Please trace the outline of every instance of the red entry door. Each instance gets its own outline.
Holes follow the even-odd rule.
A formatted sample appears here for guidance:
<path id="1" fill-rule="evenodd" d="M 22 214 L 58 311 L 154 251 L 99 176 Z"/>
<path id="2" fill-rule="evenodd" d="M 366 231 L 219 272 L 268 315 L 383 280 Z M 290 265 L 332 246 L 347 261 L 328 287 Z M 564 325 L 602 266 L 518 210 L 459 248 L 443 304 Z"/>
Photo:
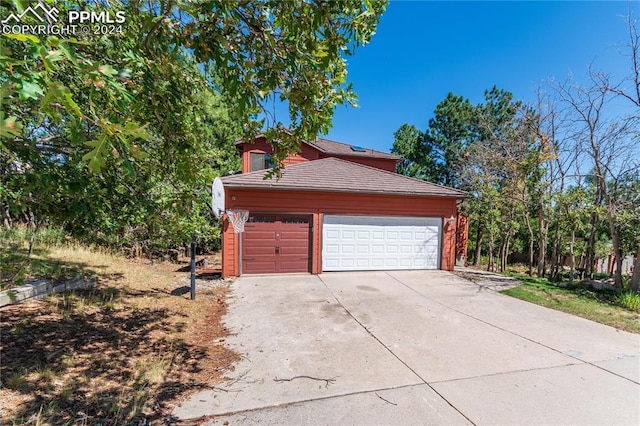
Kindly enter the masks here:
<path id="1" fill-rule="evenodd" d="M 310 272 L 310 216 L 290 215 L 266 215 L 256 214 L 250 216 L 244 227 L 242 239 L 242 274 Z"/>

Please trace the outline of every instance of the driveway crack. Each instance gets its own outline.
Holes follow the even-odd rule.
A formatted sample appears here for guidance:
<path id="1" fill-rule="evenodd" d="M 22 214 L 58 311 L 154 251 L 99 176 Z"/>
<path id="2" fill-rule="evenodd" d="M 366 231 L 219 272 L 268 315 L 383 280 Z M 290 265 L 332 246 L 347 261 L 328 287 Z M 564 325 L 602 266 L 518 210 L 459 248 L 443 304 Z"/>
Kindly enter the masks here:
<path id="1" fill-rule="evenodd" d="M 499 330 L 543 347 L 596 368 L 636 384 L 640 384 L 639 382 L 609 370 L 594 363 L 587 361 L 576 356 L 562 351 L 517 333 L 499 326 L 487 321 L 450 306 L 439 301 L 428 297 L 399 279 L 385 271 L 386 274 L 401 285 L 423 298 L 450 310 L 482 323 Z M 475 285 L 478 284 L 466 278 L 460 277 L 461 278 L 471 282 Z M 499 292 L 489 289 L 497 294 Z"/>
<path id="2" fill-rule="evenodd" d="M 395 358 L 400 362 L 425 384 L 436 394 L 471 424 L 476 425 L 472 420 L 461 411 L 439 392 L 417 372 L 396 354 L 363 324 L 351 312 L 338 298 L 324 280 L 321 275 L 317 276 L 334 299 L 357 324 L 361 327 L 386 350 Z"/>

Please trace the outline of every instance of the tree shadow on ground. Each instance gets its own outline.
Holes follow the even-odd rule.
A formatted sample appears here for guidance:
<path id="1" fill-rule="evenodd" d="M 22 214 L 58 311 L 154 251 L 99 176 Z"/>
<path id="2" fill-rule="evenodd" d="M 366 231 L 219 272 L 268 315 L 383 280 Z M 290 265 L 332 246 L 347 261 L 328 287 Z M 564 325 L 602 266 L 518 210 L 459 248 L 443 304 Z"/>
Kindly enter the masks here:
<path id="1" fill-rule="evenodd" d="M 164 402 L 186 392 L 210 387 L 205 381 L 198 380 L 201 362 L 212 355 L 206 348 L 190 344 L 174 337 L 184 329 L 185 315 L 160 307 L 141 308 L 121 301 L 122 293 L 114 287 L 81 290 L 56 296 L 26 305 L 6 307 L 0 310 L 0 330 L 2 345 L 2 363 L 0 367 L 0 380 L 3 386 L 23 395 L 26 399 L 12 419 L 20 423 L 44 419 L 45 423 L 64 424 L 80 422 L 84 424 L 140 424 L 150 421 L 157 421 L 167 414 Z M 215 349 L 217 354 L 231 358 L 235 355 L 222 346 Z"/>
<path id="2" fill-rule="evenodd" d="M 486 287 L 496 290 L 507 289 L 518 285 L 522 282 L 515 278 L 504 276 L 494 273 L 476 270 L 470 268 L 466 268 L 463 270 L 454 270 L 453 273 L 458 276 L 472 282 L 478 286 L 480 291 Z"/>

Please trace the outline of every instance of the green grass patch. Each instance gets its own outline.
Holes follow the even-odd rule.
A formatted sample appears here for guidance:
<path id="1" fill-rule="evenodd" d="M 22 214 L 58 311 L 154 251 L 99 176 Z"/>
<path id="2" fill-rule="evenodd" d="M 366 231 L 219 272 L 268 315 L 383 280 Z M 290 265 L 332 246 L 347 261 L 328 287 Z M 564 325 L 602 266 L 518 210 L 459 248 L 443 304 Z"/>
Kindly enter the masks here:
<path id="1" fill-rule="evenodd" d="M 623 330 L 640 334 L 640 311 L 635 303 L 640 300 L 640 296 L 636 293 L 629 295 L 613 291 L 597 290 L 585 284 L 577 284 L 570 286 L 562 287 L 557 283 L 553 283 L 544 278 L 539 278 L 524 276 L 514 276 L 524 283 L 520 286 L 502 291 L 502 293 L 519 299 L 578 316 Z"/>

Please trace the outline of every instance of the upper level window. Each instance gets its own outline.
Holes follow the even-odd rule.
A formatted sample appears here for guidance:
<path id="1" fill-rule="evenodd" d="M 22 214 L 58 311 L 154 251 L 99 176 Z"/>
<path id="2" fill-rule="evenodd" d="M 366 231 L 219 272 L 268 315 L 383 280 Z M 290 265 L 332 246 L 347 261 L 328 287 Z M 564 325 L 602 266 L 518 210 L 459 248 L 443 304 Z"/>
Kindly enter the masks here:
<path id="1" fill-rule="evenodd" d="M 273 168 L 273 163 L 271 157 L 271 155 L 263 153 L 250 153 L 250 172 L 267 169 Z"/>

